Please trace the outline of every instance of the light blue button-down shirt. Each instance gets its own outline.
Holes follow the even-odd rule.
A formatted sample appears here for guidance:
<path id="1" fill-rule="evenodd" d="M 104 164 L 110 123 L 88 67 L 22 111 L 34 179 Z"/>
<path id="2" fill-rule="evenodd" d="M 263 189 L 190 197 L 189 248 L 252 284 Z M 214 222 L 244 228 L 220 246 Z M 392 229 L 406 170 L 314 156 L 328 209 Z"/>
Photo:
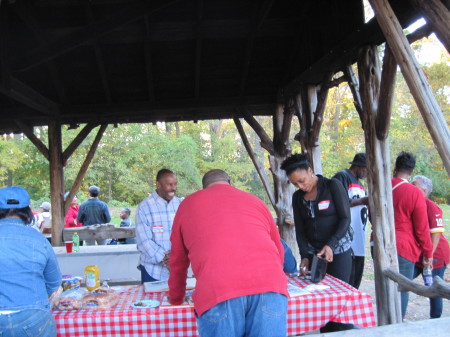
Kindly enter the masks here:
<path id="1" fill-rule="evenodd" d="M 137 247 L 140 252 L 140 264 L 145 267 L 148 274 L 153 278 L 159 280 L 167 280 L 169 277 L 169 271 L 162 262 L 166 251 L 170 251 L 171 247 L 170 237 L 174 218 L 179 205 L 183 199 L 175 196 L 169 203 L 159 196 L 156 191 L 139 204 L 136 213 L 136 237 Z"/>
<path id="2" fill-rule="evenodd" d="M 61 274 L 55 254 L 51 245 L 43 235 L 34 229 L 25 225 L 21 219 L 17 218 L 5 218 L 0 220 L 0 311 L 11 310 L 20 310 L 33 309 L 50 310 L 50 306 L 48 298 L 52 293 L 58 289 L 61 284 Z"/>

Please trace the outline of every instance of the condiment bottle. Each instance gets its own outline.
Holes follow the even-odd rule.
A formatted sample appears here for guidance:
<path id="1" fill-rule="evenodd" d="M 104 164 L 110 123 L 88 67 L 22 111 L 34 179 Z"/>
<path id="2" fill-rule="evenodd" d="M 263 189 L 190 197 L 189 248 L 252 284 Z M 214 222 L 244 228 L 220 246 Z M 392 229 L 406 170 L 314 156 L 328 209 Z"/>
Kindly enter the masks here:
<path id="1" fill-rule="evenodd" d="M 100 275 L 98 266 L 94 265 L 89 265 L 85 267 L 85 282 L 87 290 L 90 291 L 94 290 L 100 287 Z"/>

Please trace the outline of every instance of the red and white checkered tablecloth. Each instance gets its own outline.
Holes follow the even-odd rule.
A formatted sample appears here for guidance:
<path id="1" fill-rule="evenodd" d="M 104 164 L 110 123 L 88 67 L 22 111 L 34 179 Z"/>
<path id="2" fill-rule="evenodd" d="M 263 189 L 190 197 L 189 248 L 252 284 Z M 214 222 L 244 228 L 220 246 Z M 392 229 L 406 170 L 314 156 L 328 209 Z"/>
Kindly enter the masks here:
<path id="1" fill-rule="evenodd" d="M 198 336 L 195 316 L 192 308 L 161 309 L 157 308 L 147 309 L 137 309 L 130 306 L 134 302 L 145 299 L 154 299 L 161 300 L 164 293 L 145 293 L 142 286 L 134 286 L 119 295 L 119 303 L 110 310 L 102 311 L 82 310 L 64 311 L 54 310 L 53 315 L 55 319 L 59 336 L 76 337 L 95 337 L 99 336 L 110 337 L 131 337 L 152 336 L 165 337 Z M 321 283 L 330 287 L 329 289 L 315 291 L 310 294 L 289 299 L 288 318 L 288 335 L 290 336 L 317 329 L 331 320 L 344 323 L 352 323 L 363 327 L 376 326 L 370 295 L 362 293 L 348 285 L 328 275 Z M 305 287 L 312 282 L 296 277 L 289 277 L 289 282 Z"/>
<path id="2" fill-rule="evenodd" d="M 288 335 L 291 336 L 317 329 L 323 326 L 329 321 L 333 321 L 343 323 L 351 323 L 363 327 L 371 327 L 376 325 L 371 298 L 370 295 L 361 292 L 347 284 L 333 277 L 328 275 L 318 284 L 329 286 L 329 289 L 317 290 L 313 291 L 311 294 L 290 298 L 288 304 L 288 313 L 287 317 L 288 325 Z M 298 277 L 289 277 L 288 281 L 292 284 L 303 287 L 313 284 L 310 280 L 306 280 Z"/>

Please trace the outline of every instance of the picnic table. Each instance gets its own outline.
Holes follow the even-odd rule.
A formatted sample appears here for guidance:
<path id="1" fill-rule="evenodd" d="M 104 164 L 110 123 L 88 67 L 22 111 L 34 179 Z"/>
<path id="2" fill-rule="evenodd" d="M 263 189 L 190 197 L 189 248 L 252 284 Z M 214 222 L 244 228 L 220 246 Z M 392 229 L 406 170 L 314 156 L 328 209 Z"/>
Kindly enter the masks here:
<path id="1" fill-rule="evenodd" d="M 66 311 L 53 310 L 53 314 L 57 326 L 58 336 L 62 337 L 117 336 L 133 337 L 144 336 L 172 337 L 179 336 L 198 336 L 195 315 L 192 307 L 160 309 L 156 308 L 138 309 L 131 306 L 136 301 L 152 299 L 161 300 L 166 293 L 145 293 L 143 285 L 129 287 L 125 292 L 120 293 L 118 304 L 109 310 L 103 311 L 82 310 Z M 369 295 L 359 291 L 337 279 L 327 275 L 319 284 L 328 286 L 327 289 L 313 291 L 309 294 L 289 298 L 287 319 L 288 327 L 288 335 L 291 336 L 317 329 L 325 325 L 330 320 L 343 323 L 350 323 L 363 327 L 371 327 L 376 325 L 371 299 Z M 288 276 L 290 283 L 303 287 L 312 283 L 308 280 L 297 277 Z"/>

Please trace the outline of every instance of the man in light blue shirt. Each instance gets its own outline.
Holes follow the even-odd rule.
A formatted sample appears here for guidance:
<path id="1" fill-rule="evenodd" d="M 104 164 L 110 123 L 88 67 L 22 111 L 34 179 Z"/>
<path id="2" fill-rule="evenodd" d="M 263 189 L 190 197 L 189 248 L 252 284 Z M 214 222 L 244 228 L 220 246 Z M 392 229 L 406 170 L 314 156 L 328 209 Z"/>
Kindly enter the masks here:
<path id="1" fill-rule="evenodd" d="M 141 282 L 150 282 L 160 280 L 167 280 L 169 276 L 169 261 L 171 246 L 170 238 L 172 230 L 172 223 L 179 205 L 183 199 L 175 196 L 177 188 L 177 179 L 175 174 L 171 171 L 167 169 L 162 169 L 157 173 L 156 182 L 156 190 L 139 204 L 136 212 L 136 237 L 137 247 L 140 253 L 140 258 Z"/>

